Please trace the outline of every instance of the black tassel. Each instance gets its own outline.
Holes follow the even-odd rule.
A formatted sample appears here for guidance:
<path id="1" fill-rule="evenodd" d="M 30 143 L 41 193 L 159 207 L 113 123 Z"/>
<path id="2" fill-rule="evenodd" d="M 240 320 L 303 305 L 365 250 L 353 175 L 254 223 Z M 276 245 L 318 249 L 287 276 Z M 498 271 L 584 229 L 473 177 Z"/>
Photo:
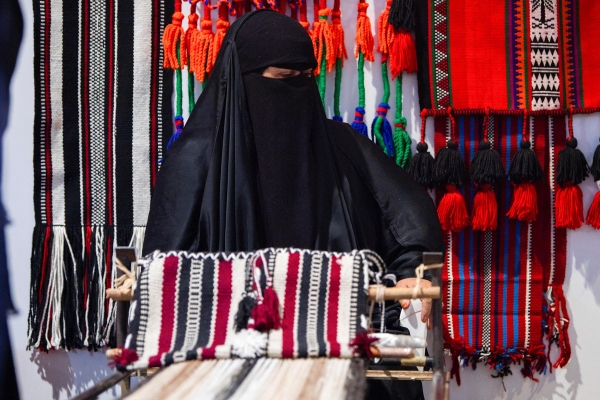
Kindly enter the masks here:
<path id="1" fill-rule="evenodd" d="M 595 150 L 590 171 L 594 179 L 594 181 L 600 181 L 600 145 L 598 145 Z"/>
<path id="2" fill-rule="evenodd" d="M 537 158 L 535 153 L 531 148 L 531 142 L 523 140 L 520 143 L 520 148 L 516 153 L 510 165 L 508 175 L 511 182 L 516 184 L 529 182 L 531 183 L 539 181 L 543 179 L 543 175 L 542 168 Z"/>
<path id="3" fill-rule="evenodd" d="M 566 147 L 559 152 L 557 170 L 557 181 L 561 186 L 568 181 L 574 184 L 579 184 L 589 176 L 590 169 L 586 159 L 582 152 L 577 147 L 577 139 L 573 137 L 568 139 L 567 138 Z"/>
<path id="4" fill-rule="evenodd" d="M 462 156 L 458 150 L 458 142 L 451 139 L 447 143 L 447 147 L 440 150 L 435 159 L 433 177 L 436 185 L 440 185 L 451 184 L 457 187 L 462 186 L 465 180 L 465 166 Z"/>
<path id="5" fill-rule="evenodd" d="M 417 145 L 417 153 L 412 158 L 407 171 L 410 176 L 412 176 L 415 181 L 423 186 L 431 189 L 434 186 L 433 175 L 435 161 L 432 155 L 428 151 L 428 144 L 419 142 Z"/>
<path id="6" fill-rule="evenodd" d="M 487 141 L 481 141 L 479 144 L 479 149 L 472 161 L 470 169 L 471 177 L 474 182 L 481 184 L 494 184 L 505 177 L 505 172 L 499 155 L 496 150 L 491 149 L 491 144 Z"/>
<path id="7" fill-rule="evenodd" d="M 389 13 L 388 22 L 393 25 L 396 31 L 403 29 L 410 31 L 414 29 L 415 24 L 414 7 L 414 0 L 393 0 Z"/>
<path id="8" fill-rule="evenodd" d="M 248 322 L 251 316 L 253 308 L 257 305 L 256 299 L 247 295 L 243 297 L 238 306 L 238 310 L 235 316 L 235 326 L 236 332 L 247 328 Z"/>

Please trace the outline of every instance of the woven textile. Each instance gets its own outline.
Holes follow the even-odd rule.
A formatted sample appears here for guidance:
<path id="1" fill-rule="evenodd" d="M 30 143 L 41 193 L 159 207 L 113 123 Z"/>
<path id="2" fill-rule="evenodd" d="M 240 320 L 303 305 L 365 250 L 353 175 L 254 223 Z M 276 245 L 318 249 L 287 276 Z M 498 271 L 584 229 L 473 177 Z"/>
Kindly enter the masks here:
<path id="1" fill-rule="evenodd" d="M 530 134 L 531 142 L 544 171 L 545 179 L 536 184 L 539 201 L 539 213 L 535 222 L 523 222 L 506 217 L 513 195 L 510 183 L 504 181 L 494 187 L 498 208 L 498 228 L 493 231 L 475 231 L 471 229 L 447 234 L 448 251 L 443 277 L 443 292 L 447 299 L 444 310 L 445 340 L 456 359 L 460 356 L 465 364 L 483 362 L 491 365 L 500 374 L 508 374 L 507 367 L 521 362 L 523 375 L 532 377 L 535 371 L 544 372 L 546 365 L 546 346 L 543 341 L 546 332 L 547 310 L 553 315 L 548 340 L 560 343 L 562 360 L 569 360 L 568 339 L 565 335 L 568 322 L 560 319 L 564 300 L 561 289 L 565 275 L 566 233 L 564 229 L 556 229 L 553 222 L 554 178 L 556 159 L 559 151 L 565 147 L 566 129 L 565 118 L 534 117 L 530 121 Z M 486 134 L 490 143 L 499 153 L 503 164 L 507 168 L 518 148 L 523 136 L 523 117 L 493 117 L 486 130 L 482 125 L 483 117 L 467 116 L 457 118 L 457 135 L 461 144 L 459 148 L 468 166 L 473 157 L 478 143 Z M 435 121 L 435 145 L 436 151 L 446 146 L 449 125 L 445 118 L 437 117 Z M 461 190 L 470 210 L 476 191 L 474 183 L 467 182 Z M 452 372 L 458 372 L 457 363 Z"/>
<path id="2" fill-rule="evenodd" d="M 446 0 L 430 0 L 417 3 L 416 41 L 419 58 L 419 93 L 421 108 L 462 108 L 527 109 L 536 110 L 575 107 L 600 107 L 599 83 L 596 78 L 600 72 L 600 59 L 596 47 L 596 39 L 600 31 L 600 4 L 592 0 L 494 0 L 483 2 L 464 0 Z"/>
<path id="3" fill-rule="evenodd" d="M 270 249 L 252 253 L 157 253 L 141 274 L 135 291 L 130 314 L 130 328 L 125 347 L 136 352 L 140 359 L 127 367 L 133 369 L 167 365 L 177 362 L 196 359 L 220 359 L 232 357 L 232 347 L 237 335 L 234 323 L 239 304 L 245 293 L 253 292 L 252 287 L 257 288 L 250 273 L 257 260 L 265 260 L 279 301 L 282 329 L 270 330 L 265 355 L 275 358 L 329 357 L 336 358 L 347 358 L 353 355 L 350 343 L 364 327 L 363 317 L 366 313 L 366 295 L 370 265 L 381 273 L 384 264 L 375 253 L 368 251 L 356 251 L 349 253 L 335 253 L 290 249 Z M 266 281 L 264 274 L 257 278 L 261 292 L 265 290 Z"/>
<path id="4" fill-rule="evenodd" d="M 170 104 L 172 73 L 163 71 L 160 40 L 166 17 L 172 13 L 172 2 L 144 0 L 139 1 L 103 0 L 98 1 L 38 0 L 34 3 L 34 65 L 35 87 L 34 162 L 35 178 L 34 198 L 36 223 L 33 239 L 29 325 L 29 346 L 44 348 L 98 348 L 111 339 L 114 311 L 113 302 L 104 299 L 104 288 L 111 287 L 115 270 L 111 267 L 114 244 L 127 245 L 131 242 L 139 246 L 147 216 L 151 192 L 165 144 L 172 132 Z"/>

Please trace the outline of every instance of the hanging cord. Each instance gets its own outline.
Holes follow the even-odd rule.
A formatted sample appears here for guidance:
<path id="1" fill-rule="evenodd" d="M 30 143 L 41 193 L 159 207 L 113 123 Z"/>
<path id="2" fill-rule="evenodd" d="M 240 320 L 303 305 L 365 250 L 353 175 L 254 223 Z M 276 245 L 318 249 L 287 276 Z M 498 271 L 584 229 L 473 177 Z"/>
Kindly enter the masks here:
<path id="1" fill-rule="evenodd" d="M 175 127 L 176 128 L 175 132 L 171 137 L 166 147 L 168 150 L 174 142 L 178 139 L 181 134 L 183 130 L 184 125 L 183 112 L 183 103 L 182 74 L 182 69 L 176 69 L 175 72 L 176 81 L 175 106 L 175 115 L 174 119 Z M 181 47 L 177 46 L 177 61 L 180 62 L 181 56 L 180 52 L 180 48 Z"/>
<path id="2" fill-rule="evenodd" d="M 387 70 L 387 62 L 383 61 L 382 64 L 382 77 L 384 90 L 382 100 L 377 109 L 377 115 L 372 124 L 372 131 L 375 138 L 376 142 L 389 157 L 394 157 L 395 153 L 391 127 L 386 118 L 387 112 L 390 108 L 389 103 L 388 105 L 390 94 L 390 88 Z"/>
<path id="3" fill-rule="evenodd" d="M 369 5 L 362 0 L 357 5 L 358 9 L 355 40 L 356 44 L 355 53 L 355 58 L 358 58 L 357 71 L 358 69 L 358 81 L 359 103 L 355 110 L 355 116 L 352 127 L 363 135 L 369 137 L 368 129 L 364 122 L 365 108 L 364 63 L 365 59 L 372 62 L 374 61 L 374 56 L 373 51 L 374 45 L 374 41 L 372 33 L 370 20 L 366 13 L 366 11 Z M 372 135 L 369 139 L 373 140 Z"/>
<path id="4" fill-rule="evenodd" d="M 407 122 L 406 118 L 402 114 L 403 111 L 402 74 L 396 78 L 396 107 L 394 125 L 395 128 L 393 137 L 396 156 L 396 164 L 403 168 L 407 168 L 409 165 L 412 157 L 411 148 L 411 138 L 406 130 Z"/>
<path id="5" fill-rule="evenodd" d="M 340 108 L 340 104 L 342 73 L 344 61 L 347 57 L 347 54 L 344 41 L 344 31 L 341 22 L 340 0 L 334 0 L 334 7 L 331 14 L 332 16 L 332 22 L 331 29 L 332 33 L 333 49 L 335 52 L 336 62 L 335 66 L 336 70 L 335 75 L 334 102 L 334 114 L 333 119 L 341 122 L 342 120 Z"/>
<path id="6" fill-rule="evenodd" d="M 198 59 L 198 47 L 194 46 L 196 38 L 200 35 L 200 31 L 197 29 L 198 15 L 196 12 L 197 3 L 201 0 L 191 0 L 190 13 L 188 17 L 188 28 L 185 35 L 186 40 L 186 44 L 188 72 L 188 111 L 191 115 L 195 104 L 195 91 L 194 74 L 196 67 L 195 63 Z"/>

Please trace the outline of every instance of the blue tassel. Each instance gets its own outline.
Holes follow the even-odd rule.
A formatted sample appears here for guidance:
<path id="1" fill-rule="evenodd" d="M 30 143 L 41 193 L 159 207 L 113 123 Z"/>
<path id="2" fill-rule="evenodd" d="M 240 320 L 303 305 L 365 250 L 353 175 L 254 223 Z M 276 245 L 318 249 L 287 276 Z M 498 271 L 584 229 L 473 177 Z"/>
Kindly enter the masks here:
<path id="1" fill-rule="evenodd" d="M 183 130 L 184 121 L 182 116 L 176 116 L 174 119 L 176 130 L 174 134 L 171 137 L 168 143 L 166 148 L 169 149 L 174 142 L 178 139 L 181 134 Z"/>
<path id="2" fill-rule="evenodd" d="M 341 116 L 333 116 L 333 118 L 332 118 L 334 121 L 343 122 L 343 120 Z"/>
<path id="3" fill-rule="evenodd" d="M 382 147 L 385 147 L 384 152 L 390 157 L 395 157 L 395 150 L 393 140 L 393 134 L 391 126 L 389 122 L 386 118 L 387 112 L 391 106 L 385 103 L 380 103 L 377 112 L 377 117 L 373 120 L 372 127 L 372 132 L 376 137 L 375 129 L 375 125 L 379 117 L 383 119 L 380 132 L 384 143 Z"/>
<path id="4" fill-rule="evenodd" d="M 361 134 L 365 136 L 370 138 L 368 132 L 367 126 L 364 122 L 364 116 L 365 112 L 364 108 L 360 107 L 356 107 L 355 112 L 355 118 L 351 126 L 357 131 Z"/>

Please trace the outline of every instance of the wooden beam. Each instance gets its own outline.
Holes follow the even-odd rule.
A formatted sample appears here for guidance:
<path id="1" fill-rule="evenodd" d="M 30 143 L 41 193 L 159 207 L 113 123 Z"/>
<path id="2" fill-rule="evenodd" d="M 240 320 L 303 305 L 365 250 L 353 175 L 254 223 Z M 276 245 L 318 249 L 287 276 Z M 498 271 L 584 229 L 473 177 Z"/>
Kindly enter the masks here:
<path id="1" fill-rule="evenodd" d="M 412 371 L 390 370 L 367 370 L 366 375 L 367 379 L 395 380 L 432 380 L 433 374 L 431 371 Z"/>
<path id="2" fill-rule="evenodd" d="M 412 288 L 403 288 L 391 287 L 384 289 L 384 300 L 390 300 L 413 299 L 414 289 Z M 440 298 L 440 289 L 439 285 L 434 287 L 424 287 L 420 288 L 417 292 L 417 298 L 423 298 L 436 299 Z M 377 296 L 378 287 L 375 285 L 369 286 L 368 300 L 375 301 Z"/>

